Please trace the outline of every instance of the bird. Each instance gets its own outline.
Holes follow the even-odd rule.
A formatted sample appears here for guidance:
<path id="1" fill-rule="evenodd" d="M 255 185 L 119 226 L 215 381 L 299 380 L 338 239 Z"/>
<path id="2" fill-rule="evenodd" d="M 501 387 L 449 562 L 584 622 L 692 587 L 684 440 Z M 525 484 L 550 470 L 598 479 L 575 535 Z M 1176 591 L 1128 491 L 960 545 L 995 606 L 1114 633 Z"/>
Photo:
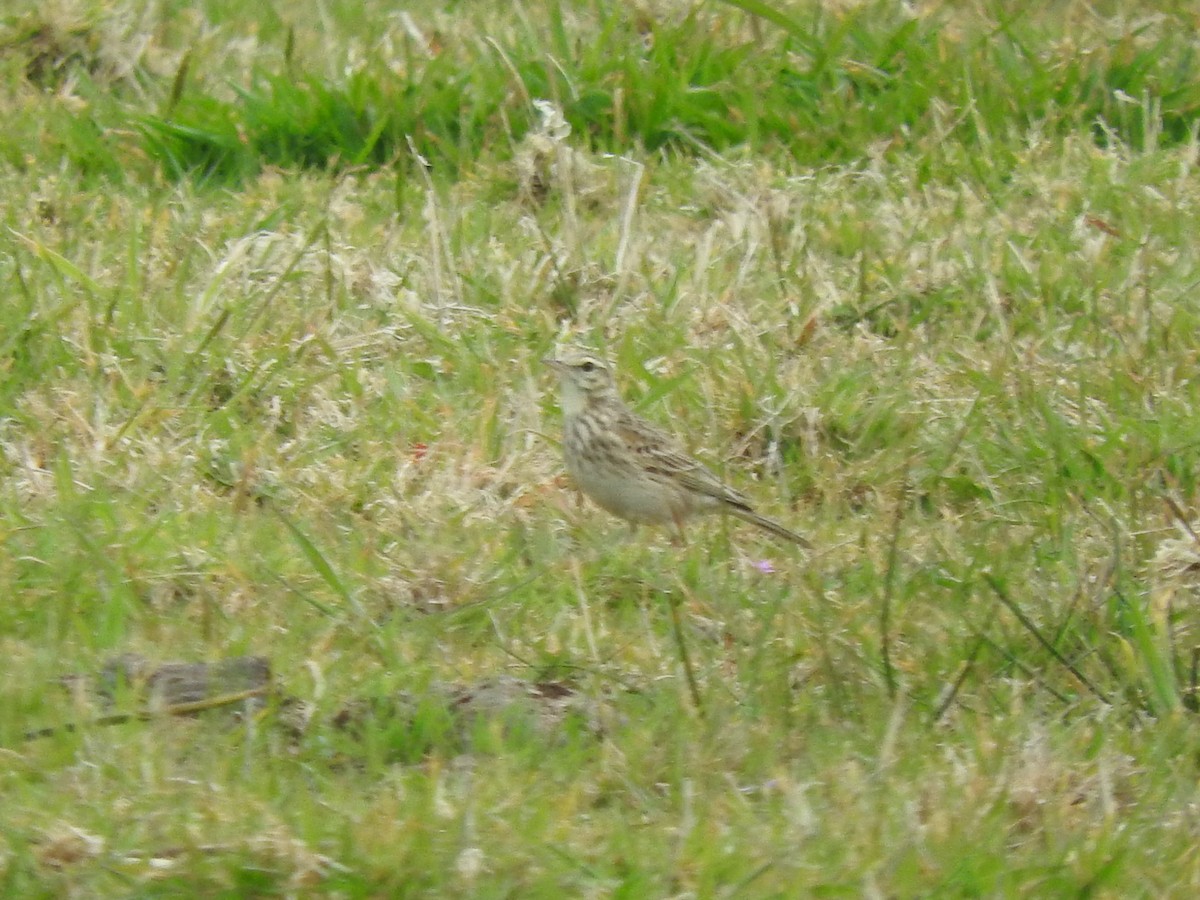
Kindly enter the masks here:
<path id="1" fill-rule="evenodd" d="M 562 448 L 566 469 L 580 489 L 602 508 L 634 525 L 673 525 L 679 542 L 684 543 L 684 520 L 698 513 L 721 512 L 736 516 L 780 538 L 811 549 L 809 540 L 754 510 L 748 497 L 725 483 L 701 463 L 683 452 L 672 438 L 630 410 L 619 394 L 612 367 L 602 356 L 586 349 L 573 349 L 542 361 L 559 376 L 563 427 Z"/>

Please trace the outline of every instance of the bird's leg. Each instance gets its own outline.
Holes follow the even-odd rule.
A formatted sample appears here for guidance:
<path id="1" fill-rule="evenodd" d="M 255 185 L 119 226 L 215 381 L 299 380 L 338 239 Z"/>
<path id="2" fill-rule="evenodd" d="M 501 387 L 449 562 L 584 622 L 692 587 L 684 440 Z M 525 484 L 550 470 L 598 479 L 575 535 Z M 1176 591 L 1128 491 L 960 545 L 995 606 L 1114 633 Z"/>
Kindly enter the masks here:
<path id="1" fill-rule="evenodd" d="M 687 543 L 683 526 L 683 516 L 674 513 L 672 517 L 675 527 L 675 535 L 672 540 L 673 545 L 680 547 L 686 547 Z"/>

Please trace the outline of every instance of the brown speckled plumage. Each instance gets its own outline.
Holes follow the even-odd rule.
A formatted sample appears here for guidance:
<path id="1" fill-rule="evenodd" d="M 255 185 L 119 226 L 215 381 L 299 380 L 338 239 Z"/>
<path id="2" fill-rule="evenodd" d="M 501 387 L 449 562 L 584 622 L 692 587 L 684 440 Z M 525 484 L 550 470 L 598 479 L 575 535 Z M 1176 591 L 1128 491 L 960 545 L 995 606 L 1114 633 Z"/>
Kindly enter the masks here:
<path id="1" fill-rule="evenodd" d="M 563 413 L 563 453 L 567 469 L 583 492 L 606 510 L 635 524 L 674 524 L 681 538 L 685 519 L 697 513 L 726 511 L 775 535 L 806 547 L 811 546 L 803 537 L 753 510 L 747 497 L 727 485 L 702 464 L 678 450 L 670 437 L 633 413 L 620 398 L 610 367 L 603 359 L 591 353 L 579 351 L 544 361 L 560 375 Z"/>

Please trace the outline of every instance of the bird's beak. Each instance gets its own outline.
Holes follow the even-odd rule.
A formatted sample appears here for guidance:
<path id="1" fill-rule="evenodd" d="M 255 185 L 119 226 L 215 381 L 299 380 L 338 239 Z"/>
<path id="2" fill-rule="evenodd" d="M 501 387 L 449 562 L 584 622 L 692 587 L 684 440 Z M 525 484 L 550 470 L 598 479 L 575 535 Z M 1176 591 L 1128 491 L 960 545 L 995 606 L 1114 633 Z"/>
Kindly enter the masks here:
<path id="1" fill-rule="evenodd" d="M 550 357 L 541 359 L 542 364 L 557 372 L 561 372 L 565 370 L 565 365 L 560 360 Z"/>

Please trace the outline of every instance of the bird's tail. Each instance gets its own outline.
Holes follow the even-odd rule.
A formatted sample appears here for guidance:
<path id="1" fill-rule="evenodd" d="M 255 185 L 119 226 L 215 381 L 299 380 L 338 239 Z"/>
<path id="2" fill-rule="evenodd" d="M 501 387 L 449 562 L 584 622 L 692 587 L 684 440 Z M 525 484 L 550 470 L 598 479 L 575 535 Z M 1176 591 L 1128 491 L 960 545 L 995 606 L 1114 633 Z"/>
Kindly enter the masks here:
<path id="1" fill-rule="evenodd" d="M 779 523 L 756 512 L 752 509 L 745 507 L 731 505 L 727 508 L 734 515 L 763 529 L 779 537 L 795 543 L 804 548 L 811 549 L 812 545 L 808 540 Z"/>

